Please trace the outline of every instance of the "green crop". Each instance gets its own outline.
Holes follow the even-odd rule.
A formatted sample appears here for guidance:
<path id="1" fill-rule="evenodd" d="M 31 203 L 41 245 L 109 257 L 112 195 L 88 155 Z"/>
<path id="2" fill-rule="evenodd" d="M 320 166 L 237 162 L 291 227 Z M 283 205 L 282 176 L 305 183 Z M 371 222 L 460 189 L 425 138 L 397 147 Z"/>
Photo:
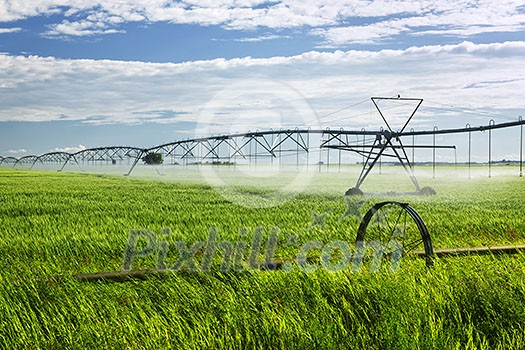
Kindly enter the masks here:
<path id="1" fill-rule="evenodd" d="M 230 202 L 204 183 L 152 180 L 88 174 L 19 171 L 0 169 L 0 176 L 0 349 L 108 348 L 155 349 L 258 348 L 306 349 L 310 348 L 433 349 L 525 348 L 525 260 L 523 255 L 451 258 L 438 260 L 432 269 L 427 269 L 421 259 L 404 258 L 398 270 L 331 272 L 321 269 L 308 274 L 293 268 L 290 272 L 249 270 L 219 272 L 215 261 L 210 272 L 172 272 L 143 280 L 83 282 L 73 278 L 71 274 L 121 270 L 129 231 L 135 229 L 149 230 L 158 234 L 171 229 L 167 242 L 182 241 L 189 243 L 206 240 L 212 227 L 216 227 L 218 240 L 233 242 L 250 241 L 257 229 L 262 230 L 262 241 L 266 242 L 273 228 L 280 228 L 275 258 L 293 259 L 298 245 L 311 240 L 325 242 L 344 240 L 353 246 L 359 219 L 343 215 L 348 208 L 342 196 L 348 181 L 340 174 L 321 174 L 313 180 L 310 190 L 274 208 L 247 208 Z M 432 197 L 371 197 L 362 205 L 363 212 L 380 200 L 408 201 L 426 222 L 436 248 L 525 243 L 525 222 L 522 203 L 525 181 L 517 177 L 500 177 L 491 179 L 445 181 L 437 179 L 431 183 L 439 195 Z M 147 269 L 155 268 L 155 256 L 135 258 L 132 268 Z M 324 225 L 312 225 L 314 214 L 325 215 Z M 386 188 L 391 179 L 374 179 L 378 188 Z M 171 264 L 176 258 L 171 249 L 165 260 Z M 264 189 L 245 189 L 265 196 Z"/>

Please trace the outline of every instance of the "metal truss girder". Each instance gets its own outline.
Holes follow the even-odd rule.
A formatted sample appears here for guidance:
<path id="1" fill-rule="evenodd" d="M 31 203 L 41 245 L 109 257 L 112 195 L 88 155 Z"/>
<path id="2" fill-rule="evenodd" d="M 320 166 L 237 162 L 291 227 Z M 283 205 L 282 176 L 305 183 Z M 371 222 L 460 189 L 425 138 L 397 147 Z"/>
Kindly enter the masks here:
<path id="1" fill-rule="evenodd" d="M 292 140 L 297 146 L 301 148 L 306 152 L 308 152 L 308 145 L 305 143 L 303 138 L 299 136 L 303 133 L 299 130 L 288 130 L 286 131 L 282 131 L 276 132 L 280 135 L 279 136 L 283 134 L 285 135 L 284 139 L 280 137 L 279 138 L 279 142 L 272 147 L 272 152 L 274 151 L 280 146 L 287 140 Z M 293 134 L 298 135 L 297 140 L 293 138 Z M 302 143 L 298 140 L 301 139 Z"/>
<path id="2" fill-rule="evenodd" d="M 244 158 L 242 159 L 246 159 L 246 157 L 241 148 L 239 148 L 236 138 L 230 138 L 226 140 L 227 143 L 234 152 L 233 153 L 232 155 L 230 152 L 230 158 L 232 158 L 235 154 L 239 153 L 240 156 Z M 230 142 L 233 142 L 234 144 L 233 146 Z"/>
<path id="3" fill-rule="evenodd" d="M 190 140 L 189 141 L 182 143 L 181 142 L 181 147 L 187 151 L 180 157 L 182 158 L 186 158 L 190 153 L 191 157 L 196 158 L 192 151 L 199 145 L 199 143 L 198 141 Z M 188 147 L 187 143 L 191 143 L 190 147 Z"/>
<path id="4" fill-rule="evenodd" d="M 18 160 L 18 158 L 14 157 L 4 157 L 0 162 L 0 164 L 12 164 L 14 168 Z"/>
<path id="5" fill-rule="evenodd" d="M 202 158 L 203 159 L 205 159 L 209 156 L 207 155 L 213 154 L 214 158 L 218 159 L 220 156 L 215 150 L 220 147 L 220 146 L 224 141 L 224 139 L 216 139 L 215 138 L 213 146 L 210 142 L 210 140 L 207 140 L 203 145 L 207 150 L 208 148 L 208 153 L 205 154 Z"/>
<path id="6" fill-rule="evenodd" d="M 252 140 L 255 140 L 255 142 L 262 146 L 271 156 L 275 157 L 275 155 L 271 148 L 273 146 L 271 146 L 266 138 L 266 135 L 254 135 L 253 137 L 252 135 Z M 265 142 L 264 145 L 260 140 L 261 137 Z"/>
<path id="7" fill-rule="evenodd" d="M 461 133 L 470 133 L 474 131 L 483 131 L 524 125 L 525 121 L 521 120 L 497 124 L 492 122 L 485 126 L 451 129 L 415 131 L 405 132 L 406 127 L 421 103 L 422 99 L 386 98 L 394 100 L 410 100 L 419 101 L 417 106 L 405 123 L 401 131 L 395 132 L 390 129 L 377 131 L 355 130 L 322 130 L 302 129 L 272 130 L 205 137 L 167 143 L 145 149 L 126 146 L 115 146 L 86 149 L 75 153 L 59 152 L 50 152 L 32 158 L 28 156 L 20 158 L 0 156 L 0 164 L 15 164 L 32 163 L 31 168 L 37 162 L 63 162 L 63 169 L 71 160 L 78 164 L 79 160 L 94 160 L 99 161 L 119 159 L 123 160 L 127 157 L 134 160 L 134 164 L 128 173 L 132 171 L 145 152 L 156 150 L 165 154 L 182 158 L 195 157 L 194 151 L 200 144 L 208 151 L 204 157 L 220 157 L 219 148 L 223 145 L 227 145 L 230 159 L 237 156 L 248 157 L 268 155 L 274 157 L 285 152 L 297 152 L 302 151 L 309 152 L 309 141 L 305 141 L 305 135 L 309 138 L 310 134 L 315 134 L 329 137 L 321 141 L 320 148 L 325 148 L 349 151 L 372 158 L 367 160 L 365 167 L 375 164 L 374 160 L 381 156 L 398 157 L 408 170 L 412 171 L 412 165 L 407 156 L 406 149 L 411 148 L 455 148 L 451 146 L 403 145 L 401 138 L 407 136 Z M 373 145 L 365 144 L 353 144 L 348 141 L 350 135 L 363 136 L 373 136 L 382 140 L 388 140 L 385 147 L 377 142 Z M 265 152 L 250 154 L 245 151 L 250 142 L 260 146 Z M 294 149 L 289 147 L 290 142 L 298 147 Z"/>
<path id="8" fill-rule="evenodd" d="M 122 160 L 126 157 L 131 158 L 136 160 L 141 157 L 142 153 L 142 149 L 136 147 L 122 146 L 111 146 L 107 147 L 102 147 L 87 149 L 82 150 L 68 155 L 67 159 L 63 160 L 63 165 L 59 171 L 62 171 L 71 159 L 78 165 L 79 164 L 79 160 L 84 161 L 112 161 L 116 158 Z M 134 151 L 135 155 L 131 155 Z"/>
<path id="9" fill-rule="evenodd" d="M 230 156 L 232 157 L 236 155 L 238 152 L 240 155 L 245 146 L 249 144 L 251 140 L 249 139 L 243 143 L 242 146 L 239 147 L 238 150 L 237 150 Z M 244 158 L 246 159 L 245 155 Z"/>
<path id="10" fill-rule="evenodd" d="M 327 131 L 327 132 L 330 136 L 329 138 L 321 143 L 320 148 L 322 148 L 328 145 L 333 141 L 331 140 L 336 140 L 340 142 L 342 144 L 347 144 L 348 142 L 348 140 L 344 141 L 341 139 L 342 134 L 339 132 L 333 132 Z M 347 136 L 349 135 L 344 135 Z"/>
<path id="11" fill-rule="evenodd" d="M 39 157 L 35 155 L 29 155 L 20 158 L 16 161 L 13 167 L 15 167 L 19 164 L 31 164 Z"/>

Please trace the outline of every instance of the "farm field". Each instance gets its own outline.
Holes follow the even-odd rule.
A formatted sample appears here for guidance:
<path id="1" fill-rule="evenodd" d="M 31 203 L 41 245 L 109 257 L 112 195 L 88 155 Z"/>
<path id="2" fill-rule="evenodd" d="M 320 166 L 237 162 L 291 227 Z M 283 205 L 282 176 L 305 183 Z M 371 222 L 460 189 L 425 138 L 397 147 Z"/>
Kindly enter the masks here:
<path id="1" fill-rule="evenodd" d="M 396 272 L 385 267 L 376 272 L 366 269 L 331 272 L 321 268 L 309 273 L 293 268 L 289 271 L 262 271 L 254 269 L 219 271 L 217 259 L 213 261 L 211 271 L 179 271 L 141 280 L 84 282 L 73 278 L 71 274 L 121 270 L 129 230 L 144 229 L 159 234 L 167 227 L 172 232 L 165 238 L 171 248 L 174 241 L 194 242 L 207 240 L 211 228 L 216 227 L 218 241 L 249 242 L 259 226 L 265 243 L 275 226 L 280 231 L 274 258 L 293 259 L 300 243 L 315 240 L 326 242 L 341 240 L 353 245 L 359 219 L 344 215 L 347 205 L 342 194 L 355 181 L 335 172 L 317 174 L 309 180 L 307 190 L 274 207 L 252 207 L 229 201 L 193 172 L 180 172 L 180 176 L 148 177 L 140 172 L 132 177 L 96 174 L 43 172 L 0 169 L 0 254 L 0 319 L 0 348 L 11 349 L 87 348 L 130 349 L 175 348 L 189 349 L 216 348 L 267 348 L 300 349 L 310 348 L 431 349 L 525 348 L 525 255 L 492 256 L 437 259 L 433 268 L 427 269 L 421 259 L 404 258 Z M 525 219 L 523 215 L 524 179 L 504 172 L 490 179 L 479 175 L 470 180 L 456 174 L 453 169 L 442 167 L 436 179 L 432 179 L 427 168 L 420 171 L 422 185 L 434 187 L 439 195 L 428 197 L 402 196 L 365 197 L 362 214 L 375 203 L 385 200 L 406 201 L 419 212 L 429 229 L 435 248 L 517 244 L 525 244 Z M 397 182 L 401 189 L 411 189 L 406 179 L 385 167 L 385 175 L 373 176 L 364 189 L 386 192 Z M 262 201 L 272 196 L 264 186 L 253 187 L 244 182 L 233 195 L 242 196 L 246 194 Z M 155 267 L 155 256 L 135 258 L 133 269 L 151 269 Z M 177 260 L 176 251 L 169 250 L 165 259 L 168 265 Z M 312 220 L 323 213 L 323 224 L 312 225 Z M 270 179 L 267 186 L 278 186 Z M 296 245 L 289 244 L 293 235 Z"/>

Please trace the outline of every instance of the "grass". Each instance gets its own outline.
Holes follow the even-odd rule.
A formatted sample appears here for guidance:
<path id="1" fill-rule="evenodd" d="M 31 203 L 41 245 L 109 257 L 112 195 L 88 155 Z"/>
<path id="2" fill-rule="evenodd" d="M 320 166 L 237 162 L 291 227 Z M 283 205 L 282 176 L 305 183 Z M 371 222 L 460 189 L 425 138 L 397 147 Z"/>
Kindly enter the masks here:
<path id="1" fill-rule="evenodd" d="M 74 273 L 120 270 L 129 230 L 141 228 L 159 233 L 164 226 L 171 228 L 170 244 L 177 240 L 190 243 L 207 238 L 210 227 L 217 226 L 220 241 L 250 241 L 257 227 L 262 227 L 265 242 L 272 226 L 281 228 L 276 257 L 293 258 L 297 248 L 287 245 L 287 234 L 297 235 L 298 245 L 312 239 L 327 242 L 338 239 L 353 244 L 358 220 L 342 217 L 347 205 L 339 194 L 348 187 L 346 178 L 338 174 L 320 174 L 311 180 L 310 190 L 274 208 L 250 208 L 231 203 L 201 181 L 150 180 L 88 174 L 17 171 L 0 169 L 0 255 L 0 320 L 0 349 L 98 348 L 116 349 L 183 348 L 273 348 L 294 349 L 317 348 L 426 349 L 525 348 L 525 259 L 522 255 L 454 258 L 439 260 L 434 268 L 427 270 L 421 260 L 404 259 L 399 270 L 393 272 L 385 268 L 377 272 L 346 270 L 334 273 L 319 269 L 314 273 L 254 270 L 234 272 L 177 272 L 140 281 L 86 283 L 67 277 L 59 281 L 50 280 L 55 275 L 70 276 Z M 455 177 L 453 182 L 442 177 L 435 180 L 423 177 L 421 181 L 436 188 L 438 197 L 395 197 L 396 201 L 408 201 L 425 220 L 437 248 L 444 247 L 525 243 L 525 226 L 521 206 L 525 185 L 522 178 L 504 176 L 471 180 Z M 388 189 L 392 182 L 406 181 L 391 174 L 370 179 L 369 188 Z M 327 213 L 325 228 L 311 227 L 312 213 Z M 154 257 L 144 257 L 134 261 L 133 268 L 154 268 Z M 370 197 L 364 205 L 364 211 L 375 202 L 392 198 Z M 250 194 L 268 195 L 268 189 L 251 187 Z M 166 261 L 172 264 L 178 257 L 171 249 Z M 249 233 L 239 234 L 240 227 L 246 227 Z"/>

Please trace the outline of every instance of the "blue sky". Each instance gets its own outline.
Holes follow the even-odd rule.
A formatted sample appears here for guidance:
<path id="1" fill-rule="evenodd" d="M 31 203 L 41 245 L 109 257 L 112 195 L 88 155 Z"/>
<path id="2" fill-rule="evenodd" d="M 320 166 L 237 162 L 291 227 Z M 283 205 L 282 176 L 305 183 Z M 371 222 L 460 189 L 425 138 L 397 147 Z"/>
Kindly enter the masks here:
<path id="1" fill-rule="evenodd" d="M 0 154 L 18 156 L 55 150 L 121 144 L 148 146 L 197 135 L 258 129 L 303 126 L 355 129 L 380 127 L 380 120 L 369 101 L 370 95 L 420 97 L 426 100 L 412 127 L 421 129 L 485 124 L 492 118 L 498 121 L 515 120 L 524 113 L 522 94 L 525 82 L 525 7 L 522 1 L 394 1 L 390 0 L 278 1 L 239 0 L 197 1 L 141 0 L 99 1 L 95 0 L 0 0 Z M 400 124 L 411 106 L 386 106 L 394 123 Z M 500 155 L 512 158 L 519 151 L 511 146 Z"/>

